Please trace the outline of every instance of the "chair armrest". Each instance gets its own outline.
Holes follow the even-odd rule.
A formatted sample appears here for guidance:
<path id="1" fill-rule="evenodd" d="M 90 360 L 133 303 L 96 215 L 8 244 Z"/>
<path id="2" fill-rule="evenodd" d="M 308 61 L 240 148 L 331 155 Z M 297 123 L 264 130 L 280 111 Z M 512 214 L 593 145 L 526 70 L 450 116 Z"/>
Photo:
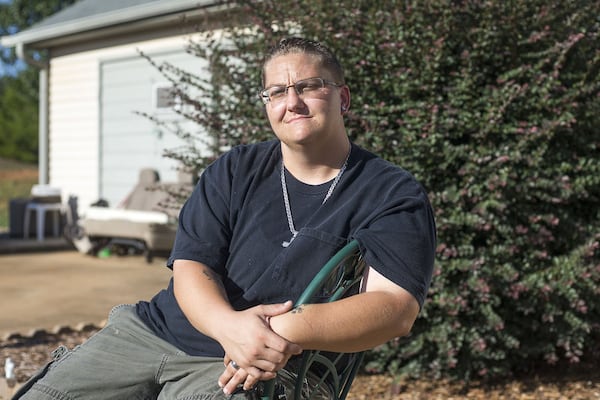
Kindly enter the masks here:
<path id="1" fill-rule="evenodd" d="M 336 353 L 310 350 L 303 352 L 301 365 L 295 381 L 293 399 L 313 398 L 313 394 L 318 397 L 319 387 L 324 385 L 331 386 L 333 400 L 343 400 L 347 396 L 354 378 L 362 361 L 364 353 Z M 319 302 L 331 302 L 358 293 L 359 288 L 366 265 L 360 254 L 358 242 L 353 240 L 336 253 L 322 268 L 307 287 L 294 306 Z M 264 392 L 260 400 L 275 400 L 275 379 L 264 383 Z M 320 366 L 320 375 L 317 382 L 307 376 L 313 364 Z M 307 387 L 306 383 L 311 381 L 315 388 Z"/>

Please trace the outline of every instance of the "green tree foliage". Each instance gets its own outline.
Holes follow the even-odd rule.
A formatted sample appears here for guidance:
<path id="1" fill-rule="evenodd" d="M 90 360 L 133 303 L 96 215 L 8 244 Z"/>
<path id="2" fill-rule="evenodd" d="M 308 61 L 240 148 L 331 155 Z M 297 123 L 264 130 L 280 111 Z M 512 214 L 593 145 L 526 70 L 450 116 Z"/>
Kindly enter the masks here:
<path id="1" fill-rule="evenodd" d="M 0 72 L 8 71 L 12 73 L 0 77 L 0 157 L 8 158 L 28 162 L 37 162 L 38 134 L 38 76 L 35 67 L 18 65 L 14 49 L 0 48 Z M 12 0 L 10 3 L 0 3 L 0 36 L 5 36 L 13 34 L 27 28 L 46 17 L 75 2 L 77 0 Z M 41 59 L 44 55 L 34 52 L 30 55 L 37 60 Z"/>
<path id="2" fill-rule="evenodd" d="M 160 66 L 179 88 L 188 107 L 183 113 L 203 126 L 198 132 L 210 137 L 215 155 L 232 145 L 271 138 L 257 94 L 260 87 L 259 58 L 266 46 L 284 35 L 297 34 L 325 42 L 335 50 L 344 65 L 353 99 L 347 123 L 352 140 L 412 172 L 426 187 L 436 211 L 439 239 L 434 279 L 427 302 L 409 337 L 385 344 L 371 352 L 366 368 L 376 372 L 388 371 L 395 374 L 449 376 L 463 379 L 493 377 L 542 364 L 576 363 L 592 351 L 600 336 L 600 36 L 600 3 L 593 1 L 531 0 L 499 1 L 394 1 L 310 2 L 310 6 L 291 0 L 243 1 L 240 21 L 218 38 L 209 35 L 189 49 L 210 61 L 210 80 L 184 73 L 169 65 Z M 215 156 L 200 155 L 194 145 L 199 139 L 191 132 L 184 133 L 191 147 L 175 150 L 168 155 L 200 169 Z M 200 90 L 203 96 L 185 95 Z"/>
<path id="3" fill-rule="evenodd" d="M 76 2 L 78 0 L 12 0 L 7 3 L 0 3 L 0 36 L 10 35 L 25 29 L 47 17 Z M 12 64 L 17 60 L 13 48 L 8 51 L 3 51 L 0 55 L 2 62 Z"/>
<path id="4" fill-rule="evenodd" d="M 38 134 L 38 126 L 37 88 L 38 76 L 34 69 L 26 69 L 16 76 L 6 76 L 0 79 L 0 158 L 13 159 L 26 162 L 35 162 L 37 158 Z"/>

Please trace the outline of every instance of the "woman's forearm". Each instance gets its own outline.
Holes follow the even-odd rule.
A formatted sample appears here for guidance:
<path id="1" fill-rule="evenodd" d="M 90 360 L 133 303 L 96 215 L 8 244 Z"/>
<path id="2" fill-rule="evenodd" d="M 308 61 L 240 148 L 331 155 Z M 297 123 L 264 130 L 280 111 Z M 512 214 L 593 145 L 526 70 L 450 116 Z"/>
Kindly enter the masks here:
<path id="1" fill-rule="evenodd" d="M 306 349 L 324 350 L 338 352 L 353 352 L 367 350 L 400 336 L 408 335 L 420 308 L 415 299 L 407 292 L 401 295 L 394 294 L 382 291 L 374 291 L 359 294 L 348 298 L 329 303 L 303 305 L 283 315 L 271 318 L 270 324 L 273 330 L 280 335 Z"/>
<path id="2" fill-rule="evenodd" d="M 282 304 L 260 305 L 244 310 L 236 311 L 230 304 L 221 282 L 221 278 L 205 265 L 191 261 L 177 260 L 174 265 L 174 289 L 177 302 L 192 325 L 199 331 L 219 342 L 228 356 L 257 379 L 272 379 L 274 371 L 281 369 L 290 357 L 301 352 L 301 347 L 286 340 L 272 331 L 268 323 L 268 319 L 287 312 L 291 309 L 291 302 Z"/>
<path id="3" fill-rule="evenodd" d="M 208 267 L 200 263 L 183 260 L 176 260 L 173 267 L 175 296 L 180 307 L 192 325 L 201 332 L 217 340 L 219 335 L 218 329 L 223 319 L 235 312 L 228 301 L 220 277 Z"/>

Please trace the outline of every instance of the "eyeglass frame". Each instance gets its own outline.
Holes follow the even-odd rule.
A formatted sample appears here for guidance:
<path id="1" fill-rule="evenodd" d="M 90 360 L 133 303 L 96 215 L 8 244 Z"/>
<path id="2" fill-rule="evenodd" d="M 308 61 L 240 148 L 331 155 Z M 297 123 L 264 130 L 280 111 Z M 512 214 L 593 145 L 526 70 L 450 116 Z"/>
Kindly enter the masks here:
<path id="1" fill-rule="evenodd" d="M 289 88 L 294 88 L 294 90 L 299 97 L 304 93 L 300 93 L 297 88 L 296 85 L 303 82 L 316 79 L 321 81 L 321 87 L 318 89 L 322 89 L 328 85 L 336 87 L 342 87 L 345 85 L 319 77 L 312 77 L 299 80 L 294 83 L 290 85 L 273 85 L 269 87 L 262 89 L 258 94 L 262 101 L 265 105 L 271 102 L 271 97 L 266 93 L 271 89 L 277 87 L 285 88 L 282 99 L 287 96 Z"/>

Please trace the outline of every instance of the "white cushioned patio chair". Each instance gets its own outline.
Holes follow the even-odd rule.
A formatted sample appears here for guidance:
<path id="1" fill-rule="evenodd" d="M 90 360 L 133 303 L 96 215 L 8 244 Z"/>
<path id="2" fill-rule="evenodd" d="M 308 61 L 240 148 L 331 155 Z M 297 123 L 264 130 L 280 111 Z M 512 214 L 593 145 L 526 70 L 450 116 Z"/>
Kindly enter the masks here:
<path id="1" fill-rule="evenodd" d="M 111 248 L 116 249 L 117 253 L 122 254 L 132 250 L 142 252 L 149 263 L 155 254 L 168 254 L 173 244 L 177 225 L 176 221 L 177 211 L 169 210 L 165 206 L 169 201 L 171 190 L 191 190 L 192 184 L 189 174 L 180 174 L 180 182 L 169 184 L 161 183 L 158 172 L 150 167 L 140 170 L 139 180 L 128 196 L 116 207 L 107 207 L 93 206 L 88 208 L 79 220 L 79 225 L 91 244 L 91 248 L 87 252 L 95 255 L 101 248 Z M 187 183 L 182 177 L 189 179 Z"/>

